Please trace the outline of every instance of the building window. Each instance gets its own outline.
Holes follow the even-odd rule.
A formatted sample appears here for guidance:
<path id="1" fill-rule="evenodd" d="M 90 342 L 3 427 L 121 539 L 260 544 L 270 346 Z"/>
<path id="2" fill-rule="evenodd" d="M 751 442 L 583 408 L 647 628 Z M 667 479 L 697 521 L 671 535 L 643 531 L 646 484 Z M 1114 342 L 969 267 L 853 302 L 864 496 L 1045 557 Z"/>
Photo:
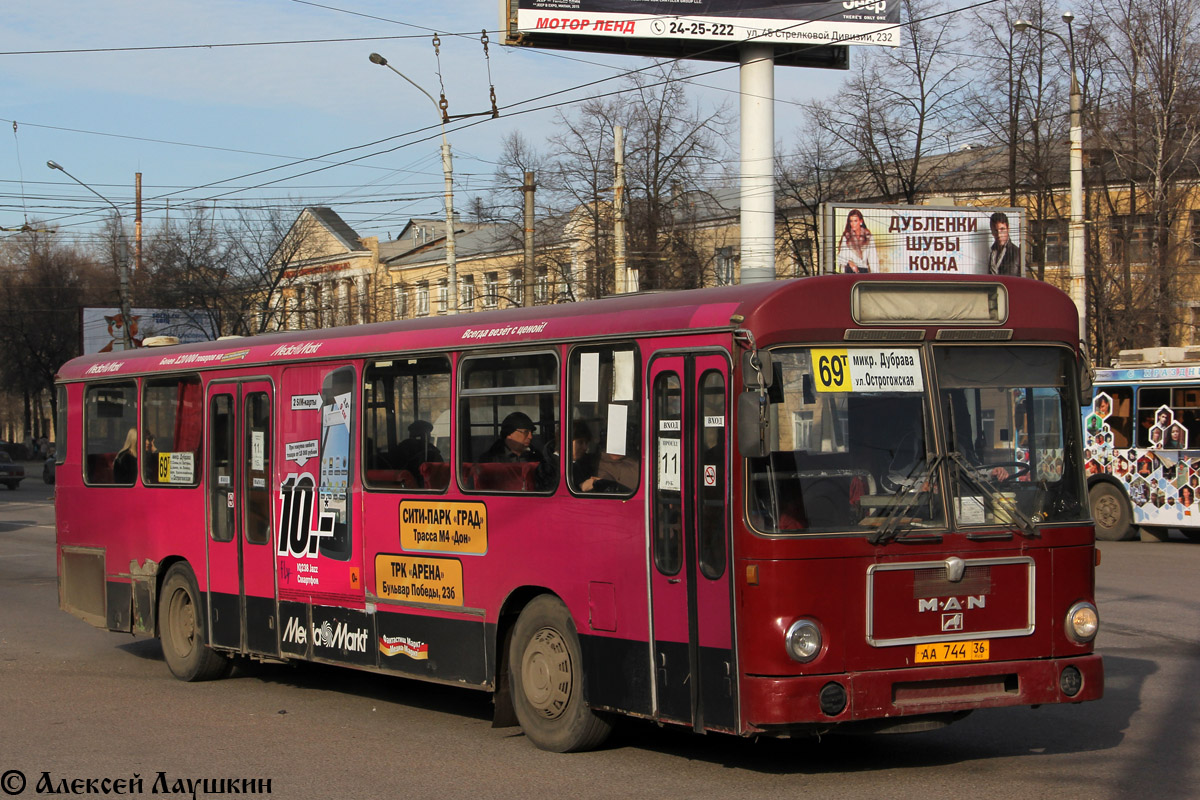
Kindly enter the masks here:
<path id="1" fill-rule="evenodd" d="M 1152 229 L 1149 215 L 1142 214 L 1131 216 L 1127 215 L 1113 216 L 1110 228 L 1110 254 L 1113 261 L 1124 263 L 1127 256 L 1129 264 L 1147 263 L 1150 257 L 1152 238 Z"/>
<path id="2" fill-rule="evenodd" d="M 733 253 L 733 247 L 726 246 L 717 248 L 714 265 L 716 281 L 717 285 L 721 286 L 732 285 L 734 282 L 734 267 L 735 261 Z"/>
<path id="3" fill-rule="evenodd" d="M 469 312 L 474 310 L 476 291 L 475 283 L 473 275 L 467 275 L 462 277 L 462 308 Z"/>
<path id="4" fill-rule="evenodd" d="M 1200 211 L 1194 210 L 1190 212 L 1190 222 L 1188 234 L 1190 245 L 1188 252 L 1189 261 L 1200 261 Z"/>
<path id="5" fill-rule="evenodd" d="M 515 270 L 510 273 L 509 280 L 509 301 L 512 306 L 520 306 L 524 305 L 524 288 L 523 273 L 519 270 Z"/>
<path id="6" fill-rule="evenodd" d="M 1035 249 L 1033 255 L 1034 263 L 1040 263 L 1048 265 L 1064 265 L 1069 262 L 1068 229 L 1067 220 L 1032 220 L 1030 224 L 1032 241 Z"/>
<path id="7" fill-rule="evenodd" d="M 408 303 L 408 295 L 405 286 L 394 286 L 394 297 L 393 302 L 394 318 L 399 319 L 407 318 L 409 314 Z"/>
<path id="8" fill-rule="evenodd" d="M 499 289 L 498 272 L 489 272 L 485 273 L 483 305 L 488 308 L 494 308 L 498 305 Z"/>
<path id="9" fill-rule="evenodd" d="M 417 285 L 416 294 L 416 316 L 424 316 L 430 314 L 429 299 L 429 289 L 428 282 L 422 281 Z"/>
<path id="10" fill-rule="evenodd" d="M 535 304 L 545 304 L 549 296 L 549 280 L 546 268 L 542 268 L 537 271 L 535 279 L 534 294 L 534 300 Z"/>
<path id="11" fill-rule="evenodd" d="M 447 279 L 440 279 L 437 285 L 437 298 L 438 308 L 437 313 L 442 314 L 447 313 L 448 301 L 449 296 Z"/>

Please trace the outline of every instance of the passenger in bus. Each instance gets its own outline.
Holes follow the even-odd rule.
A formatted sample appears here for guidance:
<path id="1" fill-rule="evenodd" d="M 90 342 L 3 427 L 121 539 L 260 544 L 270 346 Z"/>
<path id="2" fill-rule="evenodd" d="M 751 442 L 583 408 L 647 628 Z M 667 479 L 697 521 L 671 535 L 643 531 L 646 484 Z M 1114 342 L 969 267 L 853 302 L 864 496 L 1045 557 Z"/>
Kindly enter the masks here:
<path id="1" fill-rule="evenodd" d="M 604 453 L 601 458 L 595 475 L 582 483 L 581 488 L 586 492 L 631 492 L 638 486 L 639 466 L 637 459 L 624 454 Z"/>
<path id="2" fill-rule="evenodd" d="M 137 470 L 138 435 L 136 428 L 130 428 L 128 432 L 123 446 L 116 455 L 113 462 L 113 482 L 119 484 L 133 484 L 136 478 Z"/>
<path id="3" fill-rule="evenodd" d="M 421 465 L 425 463 L 442 463 L 445 459 L 431 440 L 433 425 L 427 421 L 418 419 L 408 426 L 408 438 L 398 444 L 395 462 L 398 469 L 406 471 L 417 481 L 421 481 Z"/>
<path id="4" fill-rule="evenodd" d="M 572 425 L 571 434 L 571 463 L 570 468 L 571 486 L 582 488 L 586 481 L 591 478 L 594 473 L 594 458 L 591 451 L 592 441 L 591 430 L 587 423 L 577 419 Z"/>
<path id="5" fill-rule="evenodd" d="M 541 453 L 532 447 L 534 424 L 531 418 L 523 412 L 513 412 L 504 418 L 501 425 L 500 436 L 491 446 L 480 455 L 478 461 L 485 463 L 509 463 L 542 462 Z"/>
<path id="6" fill-rule="evenodd" d="M 143 429 L 143 456 L 144 482 L 149 483 L 158 481 L 158 451 L 154 434 L 148 429 Z"/>

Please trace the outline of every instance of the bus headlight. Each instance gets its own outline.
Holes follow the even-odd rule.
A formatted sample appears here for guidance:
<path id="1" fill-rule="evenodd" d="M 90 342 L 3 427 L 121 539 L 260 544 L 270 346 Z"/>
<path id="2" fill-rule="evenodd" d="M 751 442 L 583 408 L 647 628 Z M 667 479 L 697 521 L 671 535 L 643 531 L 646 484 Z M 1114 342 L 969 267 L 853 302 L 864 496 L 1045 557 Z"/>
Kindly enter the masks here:
<path id="1" fill-rule="evenodd" d="M 1088 602 L 1077 602 L 1069 609 L 1066 620 L 1065 630 L 1069 638 L 1078 643 L 1088 643 L 1094 639 L 1098 631 L 1099 621 L 1098 612 L 1095 606 Z"/>
<path id="2" fill-rule="evenodd" d="M 820 652 L 822 645 L 822 637 L 819 629 L 815 622 L 807 619 L 802 619 L 793 623 L 789 628 L 785 637 L 785 646 L 790 657 L 799 662 L 805 663 L 814 659 Z"/>

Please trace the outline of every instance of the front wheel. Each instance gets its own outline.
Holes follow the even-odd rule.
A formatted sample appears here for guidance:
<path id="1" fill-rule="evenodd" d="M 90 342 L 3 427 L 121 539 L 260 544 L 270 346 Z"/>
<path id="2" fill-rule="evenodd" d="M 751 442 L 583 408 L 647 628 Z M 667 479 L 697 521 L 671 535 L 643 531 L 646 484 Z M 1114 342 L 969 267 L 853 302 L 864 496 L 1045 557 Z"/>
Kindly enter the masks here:
<path id="1" fill-rule="evenodd" d="M 1123 491 L 1107 482 L 1098 482 L 1089 489 L 1089 498 L 1094 521 L 1096 538 L 1105 541 L 1122 541 L 1132 538 L 1133 531 L 1130 501 Z"/>
<path id="2" fill-rule="evenodd" d="M 201 681 L 223 677 L 231 666 L 227 657 L 214 651 L 205 644 L 203 616 L 193 572 L 185 563 L 179 562 L 171 566 L 166 575 L 160 593 L 158 607 L 158 624 L 164 658 L 172 674 L 184 681 Z"/>
<path id="3" fill-rule="evenodd" d="M 509 668 L 514 709 L 523 731 L 538 748 L 554 752 L 572 752 L 592 749 L 602 744 L 611 732 L 611 725 L 592 711 L 583 699 L 583 675 L 581 649 L 570 614 L 561 601 L 551 595 L 541 595 L 529 603 L 522 611 L 514 628 L 509 655 Z"/>

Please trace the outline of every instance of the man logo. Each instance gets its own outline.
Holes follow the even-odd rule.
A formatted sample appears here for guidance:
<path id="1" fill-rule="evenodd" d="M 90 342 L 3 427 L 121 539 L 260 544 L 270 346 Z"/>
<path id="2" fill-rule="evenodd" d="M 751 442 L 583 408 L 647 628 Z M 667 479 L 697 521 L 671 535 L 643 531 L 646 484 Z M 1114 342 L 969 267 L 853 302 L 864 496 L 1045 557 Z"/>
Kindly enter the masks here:
<path id="1" fill-rule="evenodd" d="M 959 631 L 963 631 L 963 614 L 959 612 L 950 614 L 943 614 L 941 628 L 943 632 Z"/>

